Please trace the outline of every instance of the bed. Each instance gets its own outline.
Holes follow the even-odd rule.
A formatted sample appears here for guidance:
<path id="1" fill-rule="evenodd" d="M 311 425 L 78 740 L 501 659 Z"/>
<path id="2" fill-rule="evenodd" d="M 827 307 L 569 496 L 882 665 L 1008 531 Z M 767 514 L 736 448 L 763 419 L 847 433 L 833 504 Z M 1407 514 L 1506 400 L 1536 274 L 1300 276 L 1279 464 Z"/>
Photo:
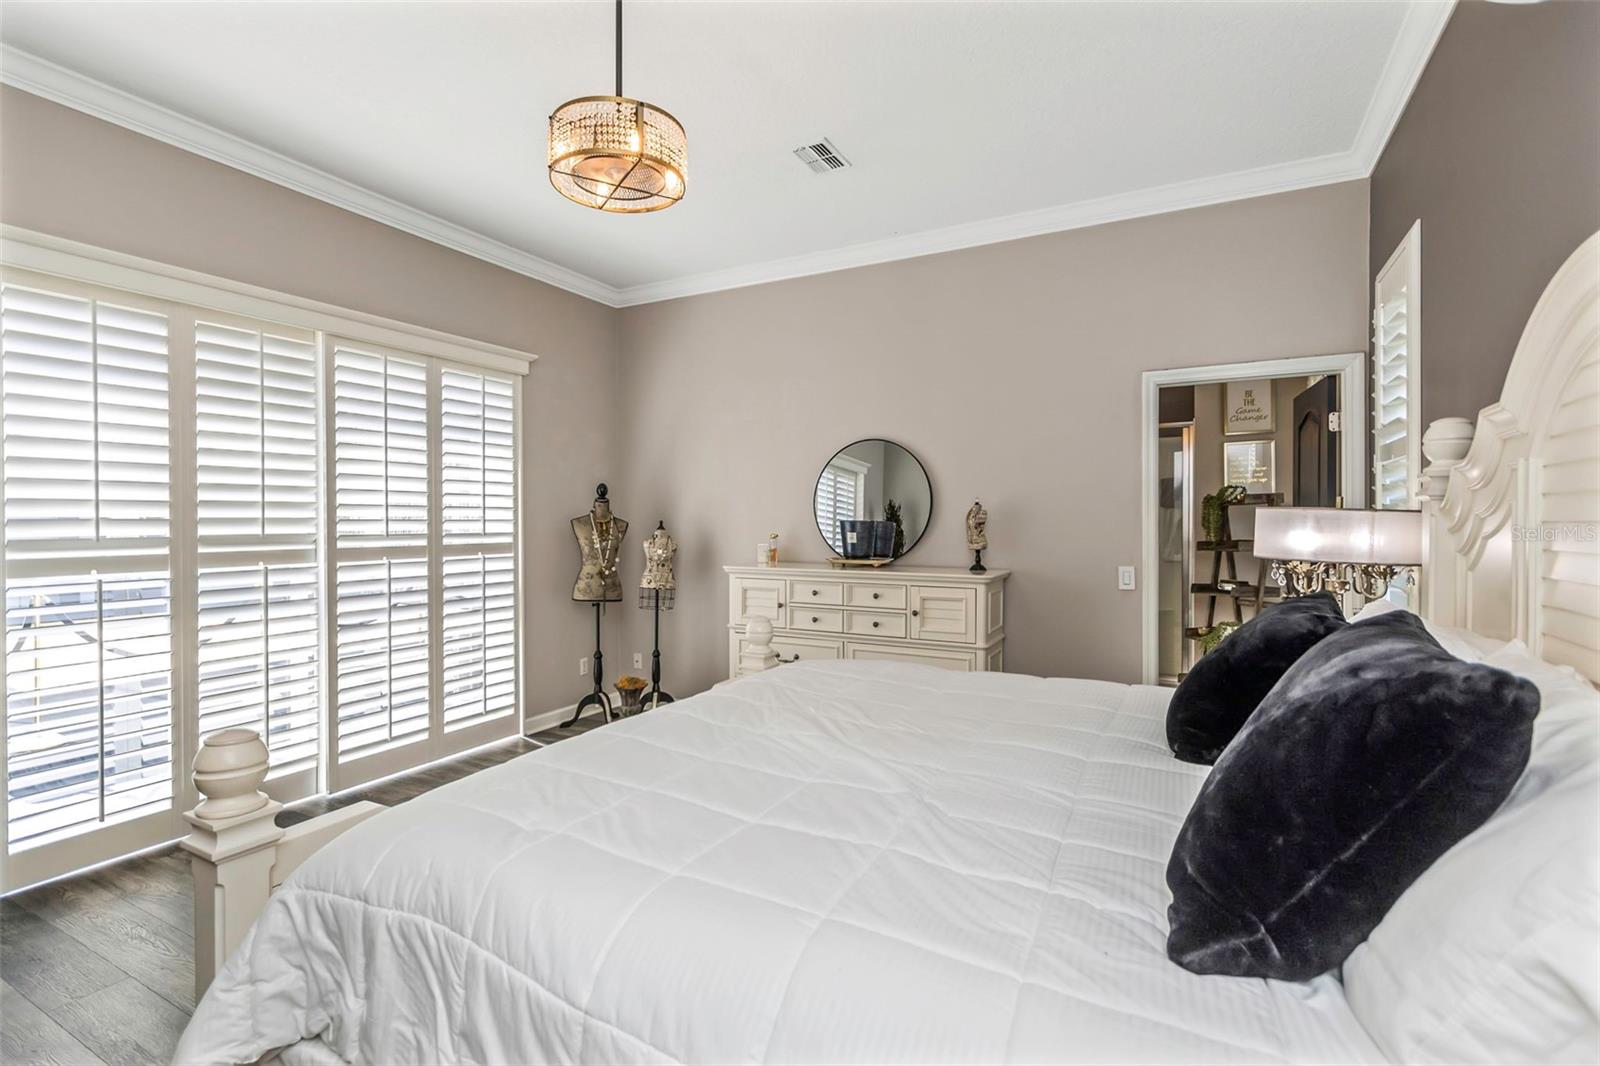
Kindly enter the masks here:
<path id="1" fill-rule="evenodd" d="M 365 822 L 313 858 L 278 892 L 197 1013 L 180 1060 L 247 1061 L 314 1035 L 345 1061 L 384 1062 L 1089 1061 L 1380 1061 L 1330 976 L 1309 986 L 1195 976 L 1167 962 L 1164 871 L 1171 844 L 1206 769 L 1174 761 L 1163 737 L 1167 689 L 1008 675 L 954 675 L 931 667 L 873 662 L 788 665 L 486 770 Z"/>
<path id="2" fill-rule="evenodd" d="M 224 838 L 261 821 L 234 819 L 195 845 L 221 871 L 235 854 L 259 857 L 250 878 L 217 876 L 201 906 L 218 956 L 226 956 L 178 1049 L 179 1062 L 248 1062 L 279 1053 L 286 1062 L 1161 1062 L 1390 1062 L 1359 1017 L 1399 1012 L 1418 991 L 1396 972 L 1358 994 L 1332 973 L 1304 983 L 1194 975 L 1167 961 L 1165 868 L 1173 840 L 1208 770 L 1173 760 L 1163 733 L 1166 689 L 991 673 L 964 676 L 900 663 L 783 665 L 495 767 L 388 811 L 367 811 L 287 839 L 231 847 Z M 1585 243 L 1550 284 L 1518 349 L 1501 403 L 1482 412 L 1470 447 L 1430 446 L 1427 570 L 1421 600 L 1429 619 L 1600 677 L 1600 556 L 1593 538 L 1527 533 L 1600 518 L 1600 236 Z M 1485 826 L 1526 846 L 1540 822 L 1525 803 Z M 1459 1002 L 1488 1018 L 1484 979 L 1473 968 Z M 1594 735 L 1592 714 L 1576 741 L 1591 787 Z M 1595 989 L 1548 989 L 1592 1013 Z M 1594 910 L 1594 885 L 1554 904 Z M 1506 884 L 1508 910 L 1539 888 Z M 1412 920 L 1447 922 L 1448 904 Z"/>

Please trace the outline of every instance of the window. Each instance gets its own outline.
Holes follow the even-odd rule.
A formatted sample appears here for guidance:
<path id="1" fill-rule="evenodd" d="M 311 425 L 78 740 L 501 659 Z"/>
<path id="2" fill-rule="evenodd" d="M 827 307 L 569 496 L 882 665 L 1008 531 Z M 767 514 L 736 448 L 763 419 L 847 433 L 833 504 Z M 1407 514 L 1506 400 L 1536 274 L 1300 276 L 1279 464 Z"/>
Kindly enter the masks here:
<path id="1" fill-rule="evenodd" d="M 1420 221 L 1416 222 L 1379 274 L 1375 283 L 1373 321 L 1374 354 L 1373 395 L 1374 435 L 1373 452 L 1374 508 L 1414 508 L 1420 466 L 1421 410 L 1418 392 L 1420 347 Z"/>
<path id="2" fill-rule="evenodd" d="M 837 553 L 843 554 L 843 543 L 838 521 L 860 519 L 860 509 L 863 496 L 863 483 L 866 467 L 842 455 L 831 461 L 824 469 L 817 485 L 815 506 L 818 525 L 830 547 Z"/>
<path id="3" fill-rule="evenodd" d="M 56 291 L 6 284 L 0 287 L 0 426 L 4 439 L 4 547 L 6 559 L 6 834 L 13 852 L 170 810 L 172 798 L 172 622 L 169 575 L 168 317 L 156 308 L 84 288 Z"/>
<path id="4" fill-rule="evenodd" d="M 269 748 L 268 792 L 285 801 L 362 782 L 512 734 L 518 726 L 517 394 L 526 359 L 469 344 L 219 282 L 213 285 L 43 245 L 51 269 L 68 260 L 92 275 L 174 300 L 84 284 L 6 264 L 0 280 L 0 547 L 4 554 L 5 844 L 4 891 L 182 835 L 181 812 L 197 800 L 184 770 L 205 734 L 240 725 L 261 732 Z M 28 258 L 29 242 L 11 241 L 6 253 Z M 186 302 L 215 296 L 214 308 Z"/>

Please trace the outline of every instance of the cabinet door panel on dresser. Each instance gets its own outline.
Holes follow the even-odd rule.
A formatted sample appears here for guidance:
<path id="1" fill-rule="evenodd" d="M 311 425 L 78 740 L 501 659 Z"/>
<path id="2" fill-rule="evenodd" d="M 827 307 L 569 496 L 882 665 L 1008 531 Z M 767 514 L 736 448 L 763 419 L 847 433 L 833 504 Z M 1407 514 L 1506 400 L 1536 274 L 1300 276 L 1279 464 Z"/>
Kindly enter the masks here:
<path id="1" fill-rule="evenodd" d="M 778 580 L 744 578 L 736 580 L 731 584 L 733 618 L 738 625 L 745 625 L 751 617 L 764 617 L 772 621 L 774 627 L 783 627 L 786 623 L 785 607 L 786 597 L 786 582 Z"/>
<path id="2" fill-rule="evenodd" d="M 729 566 L 729 676 L 741 676 L 747 626 L 752 618 L 765 617 L 773 623 L 772 647 L 782 663 L 840 658 L 920 663 L 959 671 L 998 671 L 1004 664 L 1003 590 L 1009 571 L 993 570 L 979 575 L 960 568 L 896 566 L 888 569 L 834 569 L 825 564 L 785 563 L 770 567 Z"/>
<path id="3" fill-rule="evenodd" d="M 966 588 L 912 586 L 910 590 L 910 637 L 915 640 L 957 643 L 973 643 L 976 638 L 976 589 Z"/>

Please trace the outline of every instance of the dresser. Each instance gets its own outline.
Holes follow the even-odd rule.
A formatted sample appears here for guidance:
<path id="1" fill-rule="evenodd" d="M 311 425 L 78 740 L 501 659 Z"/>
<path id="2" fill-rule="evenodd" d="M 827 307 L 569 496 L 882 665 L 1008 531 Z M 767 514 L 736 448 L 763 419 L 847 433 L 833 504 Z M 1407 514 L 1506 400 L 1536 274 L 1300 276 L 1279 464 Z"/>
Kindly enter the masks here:
<path id="1" fill-rule="evenodd" d="M 729 581 L 729 676 L 738 676 L 746 622 L 754 616 L 766 617 L 773 625 L 772 647 L 782 662 L 818 659 L 884 660 L 920 663 L 961 671 L 999 671 L 1004 669 L 1004 601 L 1007 570 L 992 569 L 979 575 L 962 568 L 921 568 L 905 566 L 835 569 L 824 563 L 786 563 L 771 567 L 725 566 Z"/>

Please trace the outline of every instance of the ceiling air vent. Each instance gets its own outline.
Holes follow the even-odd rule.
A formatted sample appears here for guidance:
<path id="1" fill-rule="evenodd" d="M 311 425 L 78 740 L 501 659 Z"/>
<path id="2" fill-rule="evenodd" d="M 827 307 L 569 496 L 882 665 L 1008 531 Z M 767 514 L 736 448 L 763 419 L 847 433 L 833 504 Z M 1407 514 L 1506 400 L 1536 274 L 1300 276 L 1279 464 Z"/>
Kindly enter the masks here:
<path id="1" fill-rule="evenodd" d="M 802 146 L 794 150 L 794 154 L 815 173 L 827 173 L 849 167 L 849 162 L 841 156 L 828 138 L 823 138 L 820 142 Z"/>

